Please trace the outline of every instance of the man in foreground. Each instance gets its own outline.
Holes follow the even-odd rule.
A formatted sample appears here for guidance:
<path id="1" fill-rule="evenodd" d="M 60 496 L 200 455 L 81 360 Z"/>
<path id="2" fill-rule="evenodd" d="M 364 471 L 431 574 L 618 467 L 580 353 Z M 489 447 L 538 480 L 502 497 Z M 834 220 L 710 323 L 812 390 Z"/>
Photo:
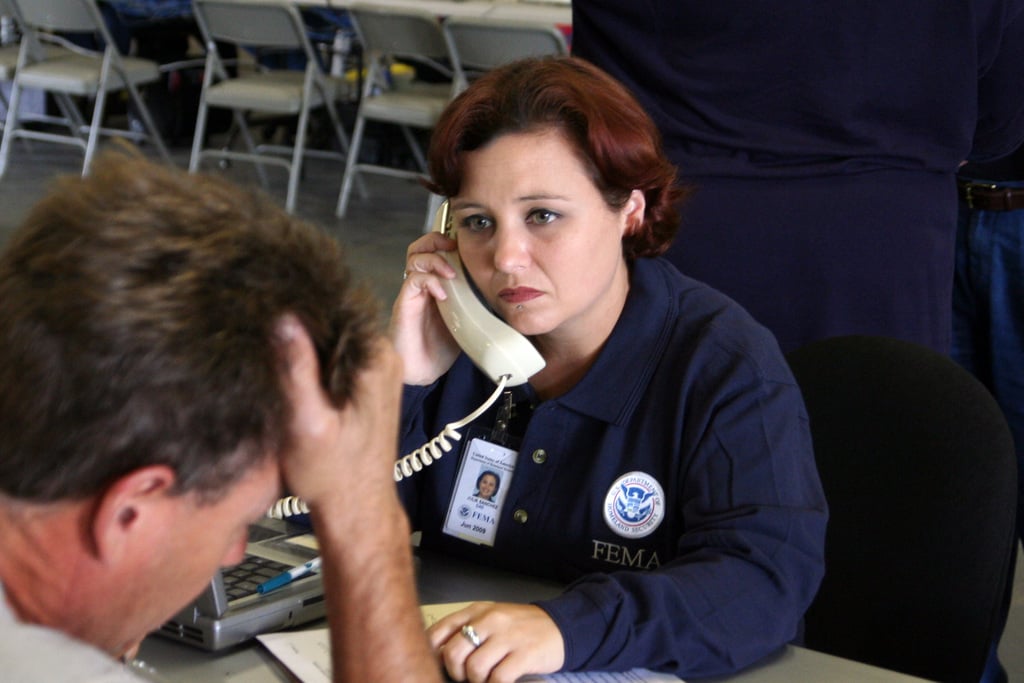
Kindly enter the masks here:
<path id="1" fill-rule="evenodd" d="M 97 162 L 89 178 L 65 178 L 33 209 L 0 256 L 0 561 L 0 656 L 7 679 L 22 681 L 130 681 L 134 676 L 119 660 L 129 659 L 141 640 L 205 587 L 216 569 L 242 560 L 249 524 L 259 518 L 285 489 L 308 502 L 321 551 L 336 681 L 439 681 L 439 673 L 423 632 L 415 593 L 408 528 L 392 479 L 401 379 L 401 361 L 380 334 L 370 296 L 350 283 L 338 243 L 264 200 L 215 177 L 192 176 L 133 157 L 110 155 Z"/>

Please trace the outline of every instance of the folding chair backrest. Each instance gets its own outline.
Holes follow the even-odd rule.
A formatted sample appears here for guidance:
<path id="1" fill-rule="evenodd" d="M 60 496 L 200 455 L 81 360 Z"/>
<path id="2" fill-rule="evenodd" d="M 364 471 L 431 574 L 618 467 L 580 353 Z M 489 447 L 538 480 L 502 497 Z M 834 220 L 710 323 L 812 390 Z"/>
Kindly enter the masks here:
<path id="1" fill-rule="evenodd" d="M 374 51 L 402 58 L 425 58 L 443 63 L 449 61 L 451 57 L 449 46 L 439 20 L 429 12 L 409 9 L 393 10 L 383 6 L 356 5 L 348 8 L 366 52 Z"/>
<path id="2" fill-rule="evenodd" d="M 450 17 L 445 24 L 445 29 L 451 38 L 454 50 L 463 69 L 490 69 L 521 58 L 551 55 L 567 55 L 568 49 L 564 35 L 554 25 L 524 23 L 497 19 L 458 17 Z"/>
<path id="3" fill-rule="evenodd" d="M 94 0 L 8 0 L 17 7 L 19 17 L 26 25 L 40 30 L 64 32 L 99 32 L 107 39 L 106 29 Z"/>
<path id="4" fill-rule="evenodd" d="M 307 50 L 307 39 L 301 18 L 292 4 L 264 1 L 256 2 L 243 2 L 228 0 L 194 0 L 193 6 L 197 21 L 210 39 L 254 47 Z"/>

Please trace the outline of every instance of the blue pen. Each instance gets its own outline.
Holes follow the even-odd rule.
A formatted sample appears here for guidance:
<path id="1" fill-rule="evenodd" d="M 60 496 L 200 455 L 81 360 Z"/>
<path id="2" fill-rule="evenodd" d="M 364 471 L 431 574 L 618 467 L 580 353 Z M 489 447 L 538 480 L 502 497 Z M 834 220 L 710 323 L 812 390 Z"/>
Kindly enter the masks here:
<path id="1" fill-rule="evenodd" d="M 257 586 L 257 592 L 263 594 L 286 585 L 296 580 L 314 572 L 318 572 L 321 565 L 321 558 L 318 557 L 303 564 L 292 568 L 262 583 Z"/>

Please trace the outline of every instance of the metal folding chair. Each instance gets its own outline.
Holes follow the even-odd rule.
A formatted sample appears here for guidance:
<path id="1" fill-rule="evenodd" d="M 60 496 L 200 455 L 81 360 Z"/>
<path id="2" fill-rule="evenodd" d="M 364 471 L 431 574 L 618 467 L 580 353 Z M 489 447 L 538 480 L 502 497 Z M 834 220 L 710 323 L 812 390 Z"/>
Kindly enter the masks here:
<path id="1" fill-rule="evenodd" d="M 339 152 L 324 152 L 320 154 L 343 160 L 350 148 L 335 103 L 349 95 L 345 80 L 327 75 L 315 53 L 298 10 L 288 0 L 194 0 L 194 13 L 203 35 L 207 58 L 190 162 L 190 171 L 195 172 L 206 157 L 255 163 L 264 185 L 268 183 L 262 166 L 267 163 L 285 167 L 289 174 L 285 207 L 288 212 L 294 211 L 304 156 L 314 153 L 307 146 L 311 110 L 325 107 L 340 148 Z M 229 70 L 217 49 L 217 42 L 234 44 L 239 50 L 300 51 L 305 57 L 306 65 L 303 71 L 288 69 Z M 252 112 L 299 117 L 294 144 L 286 148 L 256 145 L 246 115 Z M 210 107 L 232 109 L 236 126 L 245 143 L 246 151 L 203 147 L 208 113 Z"/>
<path id="2" fill-rule="evenodd" d="M 77 146 L 84 151 L 82 174 L 87 174 L 101 135 L 124 137 L 138 141 L 149 140 L 169 164 L 171 159 L 139 90 L 140 86 L 160 79 L 159 65 L 150 60 L 122 56 L 111 38 L 95 0 L 7 0 L 24 34 L 18 56 L 0 151 L 0 178 L 7 171 L 13 139 L 24 138 Z M 19 99 L 24 88 L 35 88 L 53 94 L 67 119 L 68 134 L 24 128 L 18 113 Z M 103 127 L 109 93 L 127 90 L 145 128 L 145 133 L 128 128 L 112 129 Z M 90 50 L 71 43 L 60 35 L 69 33 L 93 34 L 102 46 L 99 50 Z M 72 97 L 86 97 L 93 101 L 92 121 L 87 124 Z"/>
<path id="3" fill-rule="evenodd" d="M 376 5 L 355 4 L 349 10 L 363 48 L 367 69 L 352 138 L 352 144 L 343 179 L 336 212 L 340 218 L 346 214 L 353 183 L 364 173 L 406 178 L 421 178 L 426 172 L 426 159 L 412 129 L 432 129 L 444 109 L 458 91 L 464 79 L 439 19 L 429 11 Z M 381 163 L 361 162 L 359 157 L 366 126 L 370 120 L 398 126 L 413 156 L 417 169 L 392 167 Z M 415 80 L 404 84 L 392 78 L 392 66 L 397 63 L 425 67 L 446 80 L 431 83 Z M 433 216 L 428 207 L 427 221 Z"/>
<path id="4" fill-rule="evenodd" d="M 464 17 L 452 16 L 443 24 L 464 77 L 463 88 L 475 74 L 521 58 L 551 55 L 567 55 L 569 52 L 565 37 L 557 27 L 549 24 L 533 23 L 489 17 Z"/>

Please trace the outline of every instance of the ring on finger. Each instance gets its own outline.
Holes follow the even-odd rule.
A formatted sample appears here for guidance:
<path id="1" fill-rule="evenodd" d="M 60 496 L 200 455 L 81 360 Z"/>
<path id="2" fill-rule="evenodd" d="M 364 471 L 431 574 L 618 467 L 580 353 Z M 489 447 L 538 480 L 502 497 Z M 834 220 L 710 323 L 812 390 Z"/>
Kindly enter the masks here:
<path id="1" fill-rule="evenodd" d="M 482 642 L 480 637 L 477 633 L 472 625 L 467 623 L 461 627 L 461 634 L 472 644 L 474 648 L 478 648 Z"/>

